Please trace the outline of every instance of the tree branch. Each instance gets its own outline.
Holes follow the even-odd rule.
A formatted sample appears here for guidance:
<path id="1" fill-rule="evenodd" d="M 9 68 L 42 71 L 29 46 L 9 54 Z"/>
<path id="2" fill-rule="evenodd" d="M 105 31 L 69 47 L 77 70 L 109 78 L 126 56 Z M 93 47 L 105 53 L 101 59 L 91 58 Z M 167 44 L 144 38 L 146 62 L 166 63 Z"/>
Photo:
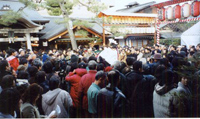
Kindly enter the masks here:
<path id="1" fill-rule="evenodd" d="M 78 1 L 80 5 L 81 3 L 81 5 L 86 7 L 89 8 L 89 6 L 88 5 L 83 3 L 79 0 Z"/>

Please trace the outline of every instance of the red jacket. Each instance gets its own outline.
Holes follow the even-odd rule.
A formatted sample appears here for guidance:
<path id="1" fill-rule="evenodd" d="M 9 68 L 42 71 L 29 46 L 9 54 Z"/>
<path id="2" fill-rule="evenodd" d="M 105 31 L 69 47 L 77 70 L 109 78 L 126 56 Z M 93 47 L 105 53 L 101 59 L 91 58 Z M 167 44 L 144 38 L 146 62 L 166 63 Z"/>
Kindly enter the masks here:
<path id="1" fill-rule="evenodd" d="M 19 61 L 18 58 L 17 58 L 13 56 L 9 56 L 6 60 L 7 60 L 11 67 L 12 67 L 16 72 L 19 65 Z"/>
<path id="2" fill-rule="evenodd" d="M 78 93 L 78 97 L 82 104 L 82 108 L 86 110 L 88 110 L 88 106 L 87 91 L 88 89 L 92 83 L 93 82 L 95 81 L 95 76 L 97 72 L 96 70 L 90 70 L 89 72 L 82 77 L 80 82 L 79 84 Z"/>
<path id="3" fill-rule="evenodd" d="M 74 107 L 78 107 L 79 106 L 78 93 L 78 89 L 79 83 L 81 79 L 81 77 L 87 73 L 87 71 L 88 70 L 79 68 L 75 70 L 75 74 L 72 72 L 69 73 L 66 77 L 66 81 L 70 82 L 71 86 L 70 95 L 73 101 L 73 105 Z"/>

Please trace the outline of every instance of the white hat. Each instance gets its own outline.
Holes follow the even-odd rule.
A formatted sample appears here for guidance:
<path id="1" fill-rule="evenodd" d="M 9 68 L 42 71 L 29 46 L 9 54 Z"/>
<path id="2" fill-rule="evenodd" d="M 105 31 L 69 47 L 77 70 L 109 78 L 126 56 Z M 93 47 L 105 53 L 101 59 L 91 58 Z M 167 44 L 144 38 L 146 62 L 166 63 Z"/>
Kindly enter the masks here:
<path id="1" fill-rule="evenodd" d="M 19 53 L 24 50 L 21 48 L 19 49 Z"/>

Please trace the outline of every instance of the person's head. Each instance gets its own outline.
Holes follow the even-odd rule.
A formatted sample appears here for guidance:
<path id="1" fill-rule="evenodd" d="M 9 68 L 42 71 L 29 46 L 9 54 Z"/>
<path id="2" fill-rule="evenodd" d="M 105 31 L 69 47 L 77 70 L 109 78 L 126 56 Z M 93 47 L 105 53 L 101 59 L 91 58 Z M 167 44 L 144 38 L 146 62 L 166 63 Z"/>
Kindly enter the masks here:
<path id="1" fill-rule="evenodd" d="M 171 67 L 170 66 L 169 61 L 167 58 L 164 58 L 160 60 L 160 64 L 162 64 L 167 68 Z"/>
<path id="2" fill-rule="evenodd" d="M 28 79 L 28 73 L 25 71 L 18 71 L 17 74 L 17 79 Z"/>
<path id="3" fill-rule="evenodd" d="M 87 64 L 83 62 L 82 62 L 78 64 L 78 68 L 83 68 L 84 70 L 87 66 Z"/>
<path id="4" fill-rule="evenodd" d="M 97 66 L 97 71 L 102 71 L 100 70 L 104 71 L 104 67 L 103 63 L 98 63 Z"/>
<path id="5" fill-rule="evenodd" d="M 32 65 L 37 67 L 39 71 L 40 70 L 42 69 L 43 62 L 42 64 L 42 62 L 39 58 L 37 58 L 33 60 Z"/>
<path id="6" fill-rule="evenodd" d="M 52 90 L 59 88 L 60 82 L 60 77 L 56 75 L 54 75 L 50 78 L 49 83 L 49 89 Z"/>
<path id="7" fill-rule="evenodd" d="M 176 50 L 176 46 L 172 45 L 170 48 L 171 51 L 175 51 Z"/>
<path id="8" fill-rule="evenodd" d="M 130 67 L 125 67 L 122 71 L 123 74 L 125 75 L 129 72 L 131 71 Z"/>
<path id="9" fill-rule="evenodd" d="M 133 70 L 142 72 L 143 68 L 142 70 L 142 62 L 140 61 L 135 61 L 133 64 Z"/>
<path id="10" fill-rule="evenodd" d="M 173 84 L 174 82 L 173 83 L 174 76 L 173 72 L 170 70 L 165 70 L 162 72 L 162 76 L 160 77 L 162 77 L 160 81 L 159 80 L 159 85 L 162 86 L 164 85 L 169 86 Z"/>
<path id="11" fill-rule="evenodd" d="M 20 47 L 19 52 L 20 56 L 24 56 L 25 55 L 25 51 L 21 48 Z"/>
<path id="12" fill-rule="evenodd" d="M 41 83 L 45 81 L 46 77 L 46 73 L 44 71 L 40 71 L 36 73 L 36 75 L 35 79 L 36 83 L 40 84 Z"/>
<path id="13" fill-rule="evenodd" d="M 88 62 L 93 60 L 97 62 L 97 58 L 95 56 L 91 56 L 88 58 Z"/>
<path id="14" fill-rule="evenodd" d="M 3 90 L 0 94 L 0 112 L 4 114 L 12 114 L 10 115 L 14 116 L 14 111 L 18 110 L 19 108 L 20 93 L 15 89 L 8 88 L 8 89 Z"/>
<path id="15" fill-rule="evenodd" d="M 114 70 L 111 71 L 107 73 L 109 74 L 107 74 L 109 83 L 114 87 L 116 87 L 119 83 L 120 79 L 119 75 L 120 76 L 118 71 Z"/>
<path id="16" fill-rule="evenodd" d="M 0 62 L 0 72 L 2 72 L 10 70 L 10 66 L 8 62 L 9 61 L 3 60 L 1 61 Z"/>
<path id="17" fill-rule="evenodd" d="M 162 59 L 162 55 L 159 53 L 155 53 L 154 56 L 154 61 L 156 62 Z"/>
<path id="18" fill-rule="evenodd" d="M 23 103 L 26 103 L 27 102 L 32 104 L 33 105 L 37 104 L 36 103 L 36 102 L 43 91 L 43 88 L 37 84 L 36 83 L 32 83 L 34 84 L 31 84 L 25 92 L 22 97 Z"/>
<path id="19" fill-rule="evenodd" d="M 155 47 L 156 50 L 159 49 L 159 45 L 156 44 Z"/>
<path id="20" fill-rule="evenodd" d="M 71 67 L 70 71 L 73 71 L 78 68 L 78 63 L 76 62 L 72 63 L 71 62 Z"/>
<path id="21" fill-rule="evenodd" d="M 145 64 L 142 66 L 144 74 L 148 75 L 149 74 L 151 73 L 151 69 L 149 65 L 147 64 Z"/>
<path id="22" fill-rule="evenodd" d="M 104 71 L 98 71 L 95 76 L 95 81 L 98 85 L 99 86 L 102 88 L 104 85 L 105 87 L 106 74 Z"/>
<path id="23" fill-rule="evenodd" d="M 119 71 L 120 71 L 121 67 L 121 62 L 119 61 L 115 61 L 113 65 L 112 66 L 113 68 Z"/>
<path id="24" fill-rule="evenodd" d="M 3 89 L 10 88 L 15 86 L 15 79 L 13 75 L 6 75 L 2 78 L 1 85 L 2 90 Z"/>
<path id="25" fill-rule="evenodd" d="M 21 58 L 19 63 L 20 65 L 24 65 L 27 66 L 28 64 L 28 62 L 26 58 Z"/>
<path id="26" fill-rule="evenodd" d="M 89 70 L 96 70 L 97 65 L 96 61 L 92 60 L 90 62 L 89 60 L 88 66 Z"/>
<path id="27" fill-rule="evenodd" d="M 45 62 L 43 66 L 44 67 L 42 67 L 46 74 L 47 73 L 52 73 L 53 71 L 53 66 L 51 62 L 49 61 L 47 62 Z"/>
<path id="28" fill-rule="evenodd" d="M 77 58 L 79 57 L 73 54 L 71 56 L 71 63 L 77 62 L 78 63 L 79 58 Z"/>
<path id="29" fill-rule="evenodd" d="M 10 55 L 16 56 L 16 50 L 11 48 L 7 50 L 7 51 L 8 56 L 12 56 Z"/>
<path id="30" fill-rule="evenodd" d="M 188 82 L 188 79 L 184 77 L 181 78 L 181 83 L 185 86 L 187 86 Z"/>
<path id="31" fill-rule="evenodd" d="M 158 65 L 155 70 L 154 75 L 158 80 L 160 80 L 162 75 L 161 76 L 162 72 L 167 68 L 163 65 Z"/>
<path id="32" fill-rule="evenodd" d="M 27 70 L 29 74 L 30 77 L 35 77 L 35 76 L 38 71 L 37 67 L 33 66 L 28 67 L 28 70 Z"/>

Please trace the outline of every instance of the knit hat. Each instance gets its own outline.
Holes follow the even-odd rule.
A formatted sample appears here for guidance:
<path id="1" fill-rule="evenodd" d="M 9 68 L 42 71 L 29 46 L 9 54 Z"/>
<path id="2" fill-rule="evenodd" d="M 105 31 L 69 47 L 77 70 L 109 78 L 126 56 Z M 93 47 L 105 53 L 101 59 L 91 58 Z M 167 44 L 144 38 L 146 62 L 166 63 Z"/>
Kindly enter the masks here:
<path id="1" fill-rule="evenodd" d="M 156 53 L 155 55 L 154 53 L 154 59 L 162 59 L 162 57 L 160 53 Z"/>

